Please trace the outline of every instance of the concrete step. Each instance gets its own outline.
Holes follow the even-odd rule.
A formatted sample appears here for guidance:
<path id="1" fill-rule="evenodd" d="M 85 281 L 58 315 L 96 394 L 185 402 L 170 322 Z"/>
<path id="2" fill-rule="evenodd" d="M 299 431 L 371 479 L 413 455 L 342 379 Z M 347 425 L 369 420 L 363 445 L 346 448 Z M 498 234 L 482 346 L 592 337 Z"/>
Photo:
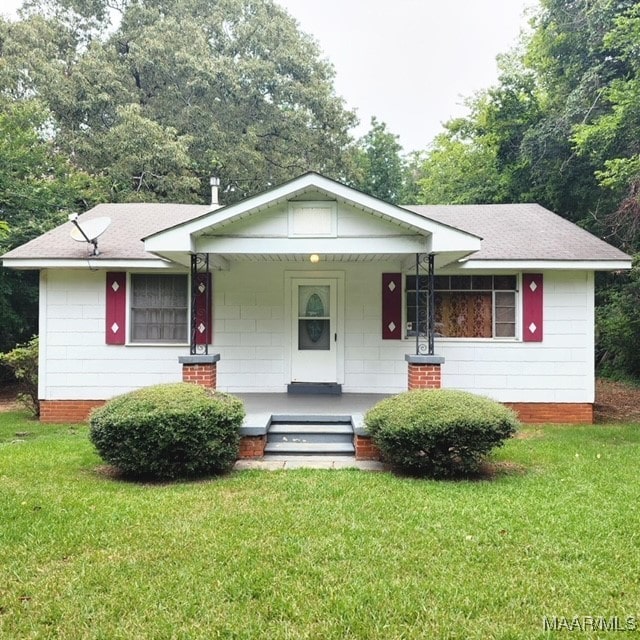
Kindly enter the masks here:
<path id="1" fill-rule="evenodd" d="M 311 455 L 317 454 L 354 455 L 354 447 L 352 443 L 332 443 L 320 442 L 308 443 L 296 442 L 267 442 L 265 449 L 265 454 Z"/>
<path id="2" fill-rule="evenodd" d="M 268 432 L 270 434 L 297 434 L 301 433 L 310 434 L 330 434 L 334 435 L 345 434 L 353 434 L 353 429 L 351 424 L 318 424 L 304 423 L 294 424 L 290 423 L 284 424 L 272 423 Z"/>
<path id="3" fill-rule="evenodd" d="M 273 433 L 269 432 L 267 440 L 268 443 L 274 442 L 303 443 L 323 443 L 327 444 L 336 443 L 345 443 L 352 444 L 353 440 L 353 432 L 343 433 L 308 432 Z"/>
<path id="4" fill-rule="evenodd" d="M 352 416 L 347 414 L 305 414 L 298 413 L 294 414 L 272 414 L 270 422 L 271 425 L 278 424 L 334 424 L 338 423 L 343 424 L 352 424 Z"/>

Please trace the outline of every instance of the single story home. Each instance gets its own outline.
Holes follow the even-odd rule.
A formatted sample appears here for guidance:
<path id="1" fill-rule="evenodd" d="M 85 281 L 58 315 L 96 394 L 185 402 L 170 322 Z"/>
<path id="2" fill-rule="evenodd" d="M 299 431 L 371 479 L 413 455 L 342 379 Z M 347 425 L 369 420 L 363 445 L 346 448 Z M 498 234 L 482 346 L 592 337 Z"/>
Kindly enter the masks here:
<path id="1" fill-rule="evenodd" d="M 631 257 L 537 204 L 425 206 L 394 206 L 315 173 L 308 173 L 233 205 L 219 206 L 215 194 L 211 205 L 133 203 L 100 205 L 1 257 L 5 267 L 40 270 L 40 393 L 43 421 L 83 420 L 91 408 L 116 395 L 144 386 L 187 379 L 241 394 L 319 392 L 350 394 L 391 394 L 417 387 L 443 386 L 483 394 L 515 408 L 526 422 L 592 422 L 594 397 L 594 272 L 630 269 Z"/>

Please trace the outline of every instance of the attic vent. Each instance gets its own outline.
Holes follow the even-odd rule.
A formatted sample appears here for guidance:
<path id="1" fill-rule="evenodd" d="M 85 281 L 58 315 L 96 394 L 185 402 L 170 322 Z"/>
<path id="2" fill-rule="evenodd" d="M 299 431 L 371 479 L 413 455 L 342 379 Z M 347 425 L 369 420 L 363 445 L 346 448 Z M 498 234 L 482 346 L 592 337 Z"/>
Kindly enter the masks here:
<path id="1" fill-rule="evenodd" d="M 335 237 L 337 234 L 337 206 L 335 202 L 328 201 L 310 202 L 289 202 L 289 237 Z"/>

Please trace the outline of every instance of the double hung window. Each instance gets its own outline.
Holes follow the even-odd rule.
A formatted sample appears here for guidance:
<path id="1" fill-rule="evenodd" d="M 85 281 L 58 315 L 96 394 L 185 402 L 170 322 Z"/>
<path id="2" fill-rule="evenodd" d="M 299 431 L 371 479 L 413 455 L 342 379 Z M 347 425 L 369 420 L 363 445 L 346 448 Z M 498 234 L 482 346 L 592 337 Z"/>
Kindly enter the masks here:
<path id="1" fill-rule="evenodd" d="M 188 343 L 189 311 L 189 297 L 188 276 L 181 274 L 131 274 L 130 339 L 131 343 Z"/>

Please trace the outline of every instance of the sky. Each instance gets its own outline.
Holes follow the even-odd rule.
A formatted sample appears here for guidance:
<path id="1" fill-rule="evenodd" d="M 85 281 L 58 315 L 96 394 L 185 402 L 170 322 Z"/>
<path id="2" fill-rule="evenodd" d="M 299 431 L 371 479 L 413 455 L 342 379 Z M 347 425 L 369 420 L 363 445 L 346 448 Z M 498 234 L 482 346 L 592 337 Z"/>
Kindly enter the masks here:
<path id="1" fill-rule="evenodd" d="M 386 123 L 389 130 L 399 136 L 405 152 L 425 149 L 447 119 L 465 114 L 464 99 L 497 82 L 496 54 L 508 52 L 517 42 L 520 31 L 527 26 L 526 9 L 534 4 L 532 0 L 304 0 L 275 0 L 296 18 L 304 31 L 313 35 L 336 70 L 335 89 L 357 113 L 360 119 L 359 136 L 369 129 L 371 115 Z"/>
<path id="2" fill-rule="evenodd" d="M 301 29 L 317 39 L 324 56 L 334 65 L 336 93 L 344 98 L 348 107 L 356 110 L 361 123 L 354 133 L 359 137 L 369 129 L 371 116 L 387 124 L 388 130 L 397 135 L 406 152 L 426 149 L 446 120 L 466 113 L 463 100 L 495 83 L 498 75 L 496 55 L 507 52 L 516 44 L 520 32 L 527 25 L 526 10 L 535 0 L 277 0 L 299 22 Z M 22 0 L 2 0 L 1 13 L 12 15 Z"/>

